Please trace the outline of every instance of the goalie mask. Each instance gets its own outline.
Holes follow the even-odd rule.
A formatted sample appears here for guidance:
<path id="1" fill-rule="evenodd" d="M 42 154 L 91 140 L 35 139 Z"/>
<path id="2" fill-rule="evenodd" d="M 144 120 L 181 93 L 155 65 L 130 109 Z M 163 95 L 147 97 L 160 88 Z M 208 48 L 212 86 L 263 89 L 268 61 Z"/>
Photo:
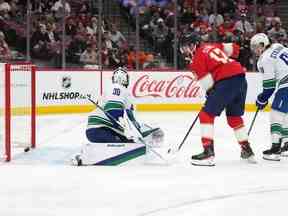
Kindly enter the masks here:
<path id="1" fill-rule="evenodd" d="M 112 83 L 116 83 L 123 86 L 127 88 L 129 84 L 129 76 L 127 72 L 124 68 L 120 67 L 116 69 L 113 73 L 112 79 Z"/>
<path id="2" fill-rule="evenodd" d="M 184 34 L 180 40 L 180 44 L 179 42 L 180 47 L 180 51 L 184 56 L 185 61 L 189 63 L 191 63 L 193 62 L 193 58 L 195 54 L 196 49 L 199 45 L 201 41 L 201 37 L 198 34 L 194 33 L 186 33 L 185 36 Z"/>
<path id="3" fill-rule="evenodd" d="M 270 43 L 269 39 L 267 35 L 263 33 L 258 33 L 253 36 L 250 41 L 250 49 L 259 57 L 266 49 L 270 44 Z"/>

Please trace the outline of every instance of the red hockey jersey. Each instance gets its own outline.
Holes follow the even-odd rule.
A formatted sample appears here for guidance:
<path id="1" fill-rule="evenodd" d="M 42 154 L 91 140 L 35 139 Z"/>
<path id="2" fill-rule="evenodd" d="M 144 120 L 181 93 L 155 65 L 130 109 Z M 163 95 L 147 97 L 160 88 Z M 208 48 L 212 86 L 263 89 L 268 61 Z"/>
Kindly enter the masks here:
<path id="1" fill-rule="evenodd" d="M 233 44 L 229 44 L 217 43 L 212 44 L 204 44 L 197 48 L 194 56 L 193 61 L 189 66 L 188 64 L 188 69 L 192 71 L 197 77 L 199 81 L 206 90 L 210 89 L 214 84 L 216 82 L 236 75 L 245 73 L 243 68 L 240 63 L 228 57 L 230 56 L 237 57 L 239 53 L 239 47 L 233 47 Z"/>

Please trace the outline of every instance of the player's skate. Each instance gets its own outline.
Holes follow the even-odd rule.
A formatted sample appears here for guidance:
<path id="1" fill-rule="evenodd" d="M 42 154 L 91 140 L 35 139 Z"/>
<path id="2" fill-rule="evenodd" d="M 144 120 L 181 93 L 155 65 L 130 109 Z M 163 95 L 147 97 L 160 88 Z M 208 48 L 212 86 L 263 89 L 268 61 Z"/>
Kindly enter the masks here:
<path id="1" fill-rule="evenodd" d="M 214 158 L 215 154 L 214 153 L 214 148 L 213 144 L 212 144 L 205 147 L 204 146 L 204 151 L 202 153 L 195 155 L 194 154 L 191 158 L 191 163 L 192 165 L 201 166 L 213 166 L 215 165 Z"/>
<path id="2" fill-rule="evenodd" d="M 270 149 L 263 151 L 263 159 L 267 160 L 276 161 L 280 161 L 281 149 L 281 144 L 276 144 L 274 143 Z"/>
<path id="3" fill-rule="evenodd" d="M 82 166 L 82 162 L 81 155 L 78 154 L 76 155 L 72 158 L 71 159 L 71 165 L 78 166 Z"/>
<path id="4" fill-rule="evenodd" d="M 284 157 L 288 157 L 288 142 L 284 143 L 283 147 L 281 149 L 281 156 Z"/>
<path id="5" fill-rule="evenodd" d="M 245 160 L 249 163 L 257 163 L 255 159 L 254 154 L 252 148 L 251 148 L 249 143 L 247 141 L 247 143 L 242 145 L 241 148 L 241 153 L 240 157 L 244 160 Z"/>

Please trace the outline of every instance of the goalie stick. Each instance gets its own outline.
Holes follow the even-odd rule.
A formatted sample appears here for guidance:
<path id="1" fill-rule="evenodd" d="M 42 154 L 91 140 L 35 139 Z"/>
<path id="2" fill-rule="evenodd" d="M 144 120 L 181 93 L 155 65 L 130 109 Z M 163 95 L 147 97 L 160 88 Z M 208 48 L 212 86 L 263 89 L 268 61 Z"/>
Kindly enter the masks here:
<path id="1" fill-rule="evenodd" d="M 134 122 L 132 122 L 137 131 L 138 139 L 141 143 L 151 150 L 151 152 L 152 152 L 156 155 L 162 160 L 166 163 L 167 163 L 167 160 L 165 159 L 149 145 L 144 141 L 144 139 L 143 135 L 140 130 Z M 108 117 L 111 121 L 122 129 L 124 130 L 124 128 L 119 121 L 118 121 L 109 113 L 104 110 L 103 107 L 102 107 L 88 96 L 87 95 L 87 99 L 98 108 Z M 156 129 L 151 129 L 151 131 L 154 131 Z"/>
<path id="2" fill-rule="evenodd" d="M 179 145 L 176 150 L 172 151 L 172 148 L 170 148 L 168 149 L 168 153 L 172 153 L 179 152 L 187 138 L 195 124 L 199 117 L 199 112 L 196 117 L 190 127 L 183 139 L 181 143 Z"/>

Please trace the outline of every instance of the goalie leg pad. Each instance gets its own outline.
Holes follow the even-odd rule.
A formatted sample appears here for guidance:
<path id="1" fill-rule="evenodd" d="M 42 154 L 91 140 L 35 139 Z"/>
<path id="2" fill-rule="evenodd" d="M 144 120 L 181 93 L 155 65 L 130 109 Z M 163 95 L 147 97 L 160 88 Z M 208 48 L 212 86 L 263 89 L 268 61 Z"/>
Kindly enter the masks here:
<path id="1" fill-rule="evenodd" d="M 116 133 L 116 132 L 109 128 L 103 127 L 99 127 L 101 128 L 90 128 L 86 130 L 86 136 L 90 143 L 113 143 L 123 142 L 127 143 L 132 142 L 134 141 L 128 139 L 120 134 Z"/>
<path id="2" fill-rule="evenodd" d="M 80 166 L 81 165 L 118 165 L 129 162 L 139 162 L 143 161 L 145 157 L 139 157 L 145 155 L 146 151 L 146 147 L 142 144 L 138 143 L 87 143 L 82 146 L 81 153 L 74 156 L 71 160 L 72 165 Z"/>

